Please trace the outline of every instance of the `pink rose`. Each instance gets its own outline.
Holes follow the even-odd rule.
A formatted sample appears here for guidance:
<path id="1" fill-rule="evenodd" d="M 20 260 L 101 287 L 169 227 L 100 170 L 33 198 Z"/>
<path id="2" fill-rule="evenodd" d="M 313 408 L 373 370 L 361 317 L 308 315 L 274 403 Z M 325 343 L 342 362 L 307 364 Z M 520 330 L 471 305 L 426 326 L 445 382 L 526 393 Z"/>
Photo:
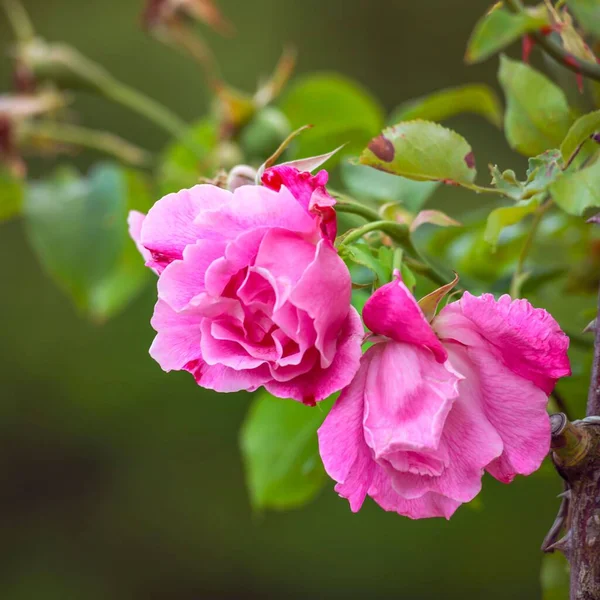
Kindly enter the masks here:
<path id="1" fill-rule="evenodd" d="M 255 390 L 262 385 L 272 394 L 313 404 L 346 386 L 359 367 L 363 329 L 358 313 L 350 306 L 351 286 L 350 274 L 331 243 L 321 214 L 310 209 L 318 204 L 305 195 L 298 199 L 294 193 L 313 180 L 295 171 L 301 182 L 294 188 L 294 172 L 274 191 L 262 186 L 241 186 L 232 193 L 211 185 L 201 185 L 166 196 L 157 202 L 146 216 L 136 213 L 130 215 L 130 232 L 147 261 L 147 265 L 159 273 L 157 302 L 151 323 L 157 334 L 149 352 L 165 371 L 186 370 L 192 373 L 199 385 L 222 392 Z M 325 191 L 316 186 L 317 196 Z"/>
<path id="2" fill-rule="evenodd" d="M 549 449 L 550 431 L 546 400 L 558 378 L 571 374 L 567 355 L 568 339 L 548 312 L 534 308 L 525 300 L 512 300 L 506 295 L 497 300 L 487 293 L 477 298 L 466 292 L 461 299 L 446 306 L 430 324 L 401 279 L 377 289 L 362 311 L 365 324 L 381 337 L 365 354 L 355 380 L 344 390 L 319 431 L 320 452 L 328 474 L 337 481 L 336 492 L 349 500 L 352 511 L 358 511 L 369 494 L 381 507 L 415 519 L 438 516 L 449 518 L 461 503 L 471 501 L 480 490 L 483 471 L 508 484 L 517 474 L 527 475 L 538 469 Z"/>
<path id="3" fill-rule="evenodd" d="M 314 176 L 309 172 L 300 172 L 296 168 L 283 164 L 266 170 L 262 176 L 262 184 L 278 192 L 282 185 L 286 186 L 292 194 L 308 213 L 314 216 L 324 236 L 334 242 L 337 234 L 337 225 L 336 214 L 333 208 L 335 201 L 329 194 L 325 187 L 328 181 L 328 173 L 323 169 Z"/>

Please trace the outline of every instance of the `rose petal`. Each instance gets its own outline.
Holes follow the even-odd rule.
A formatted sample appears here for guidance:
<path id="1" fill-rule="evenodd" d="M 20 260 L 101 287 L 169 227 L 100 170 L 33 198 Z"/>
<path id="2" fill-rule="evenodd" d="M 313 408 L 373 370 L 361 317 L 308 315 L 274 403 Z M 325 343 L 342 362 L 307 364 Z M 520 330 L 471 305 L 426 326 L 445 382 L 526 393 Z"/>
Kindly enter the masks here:
<path id="1" fill-rule="evenodd" d="M 458 383 L 463 378 L 449 363 L 439 364 L 427 349 L 410 344 L 391 341 L 377 344 L 369 350 L 370 357 L 365 394 L 365 414 L 364 418 L 365 438 L 377 459 L 398 451 L 437 451 L 446 419 L 458 394 Z"/>
<path id="2" fill-rule="evenodd" d="M 265 385 L 266 389 L 275 396 L 303 401 L 309 398 L 319 401 L 342 389 L 351 382 L 359 367 L 361 356 L 361 346 L 364 330 L 359 315 L 352 306 L 341 328 L 337 342 L 337 350 L 333 360 L 329 367 L 325 368 L 318 364 L 308 373 L 288 382 L 271 381 Z"/>
<path id="3" fill-rule="evenodd" d="M 133 210 L 129 212 L 128 219 L 128 224 L 129 234 L 145 261 L 151 260 L 152 256 L 149 250 L 146 249 L 141 243 L 141 231 L 143 223 L 146 217 L 147 216 L 138 211 Z"/>
<path id="4" fill-rule="evenodd" d="M 190 363 L 185 367 L 194 377 L 197 383 L 204 388 L 223 393 L 228 393 L 242 391 L 253 392 L 263 385 L 265 381 L 269 378 L 268 368 L 264 365 L 255 369 L 238 371 L 222 365 L 209 366 L 201 360 L 197 360 Z"/>
<path id="5" fill-rule="evenodd" d="M 428 492 L 417 498 L 408 500 L 399 495 L 393 488 L 391 479 L 382 468 L 378 466 L 369 489 L 369 494 L 384 510 L 397 513 L 412 519 L 417 519 L 441 517 L 449 519 L 462 503 L 433 492 Z"/>
<path id="6" fill-rule="evenodd" d="M 371 456 L 370 451 L 364 439 L 363 430 L 363 416 L 364 394 L 369 364 L 369 359 L 366 354 L 361 363 L 361 367 L 348 387 L 343 391 L 318 431 L 319 451 L 326 471 L 337 483 L 335 489 L 340 496 L 348 499 L 353 512 L 360 510 L 366 496 L 377 467 Z"/>
<path id="7" fill-rule="evenodd" d="M 154 261 L 153 267 L 161 270 L 173 260 L 181 258 L 185 246 L 194 243 L 202 238 L 218 239 L 221 235 L 196 226 L 193 221 L 201 211 L 213 209 L 227 205 L 231 200 L 232 194 L 215 186 L 209 185 L 196 185 L 198 186 L 165 196 L 150 209 L 141 229 L 141 243 L 152 253 Z"/>
<path id="8" fill-rule="evenodd" d="M 175 310 L 181 310 L 188 305 L 192 298 L 205 291 L 205 275 L 207 270 L 213 262 L 223 255 L 225 248 L 225 242 L 214 240 L 202 240 L 185 247 L 182 259 L 171 262 L 163 271 L 158 282 L 158 297 L 166 302 Z"/>
<path id="9" fill-rule="evenodd" d="M 301 233 L 317 241 L 318 230 L 312 219 L 301 207 L 286 188 L 282 188 L 279 192 L 275 192 L 262 186 L 241 186 L 235 190 L 229 202 L 215 209 L 203 211 L 197 215 L 194 225 L 200 233 L 200 237 L 205 236 L 203 232 L 219 232 L 222 236 L 232 239 L 244 232 L 254 230 L 258 228 L 281 228 Z"/>
<path id="10" fill-rule="evenodd" d="M 331 364 L 335 356 L 338 334 L 341 326 L 347 316 L 351 295 L 351 279 L 348 269 L 328 240 L 321 240 L 318 245 L 316 254 L 312 263 L 307 267 L 290 296 L 290 302 L 297 307 L 305 311 L 314 321 L 314 326 L 317 336 L 315 343 L 316 348 L 321 352 L 321 367 L 326 368 Z"/>
<path id="11" fill-rule="evenodd" d="M 469 502 L 481 491 L 481 481 L 484 468 L 503 452 L 503 443 L 498 433 L 488 419 L 483 409 L 481 391 L 477 378 L 468 368 L 463 356 L 464 349 L 457 346 L 448 349 L 451 363 L 455 369 L 465 376 L 458 384 L 459 395 L 447 417 L 437 452 L 446 458 L 447 464 L 440 476 L 422 475 L 395 470 L 389 471 L 394 489 L 403 497 L 409 499 L 418 498 L 429 492 L 433 492 L 460 502 Z"/>
<path id="12" fill-rule="evenodd" d="M 557 378 L 571 375 L 567 351 L 570 340 L 561 330 L 558 324 L 549 313 L 542 309 L 533 308 L 526 300 L 513 300 L 507 295 L 502 296 L 497 302 L 491 294 L 484 294 L 478 298 L 466 292 L 461 299 L 446 306 L 435 319 L 434 328 L 443 339 L 453 339 L 469 345 L 479 345 L 478 336 L 484 339 L 496 349 L 507 367 L 520 376 L 531 381 L 548 394 L 553 390 Z"/>
<path id="13" fill-rule="evenodd" d="M 447 357 L 446 351 L 426 320 L 418 304 L 399 276 L 398 279 L 379 288 L 369 299 L 363 309 L 363 318 L 366 326 L 374 333 L 386 336 L 398 342 L 405 342 L 423 346 L 432 351 L 437 361 L 443 363 Z"/>
<path id="14" fill-rule="evenodd" d="M 150 354 L 166 372 L 182 369 L 187 363 L 201 357 L 200 343 L 202 315 L 192 311 L 177 313 L 164 301 L 160 300 L 156 303 L 151 323 L 152 327 L 158 332 L 150 348 Z"/>
<path id="15" fill-rule="evenodd" d="M 550 425 L 547 410 L 548 396 L 533 383 L 517 375 L 503 364 L 495 353 L 482 347 L 460 347 L 456 344 L 449 345 L 450 361 L 472 382 L 471 387 L 478 399 L 487 418 L 503 441 L 503 454 L 487 466 L 487 471 L 500 481 L 508 483 L 518 474 L 528 475 L 537 470 L 548 453 L 550 445 Z"/>

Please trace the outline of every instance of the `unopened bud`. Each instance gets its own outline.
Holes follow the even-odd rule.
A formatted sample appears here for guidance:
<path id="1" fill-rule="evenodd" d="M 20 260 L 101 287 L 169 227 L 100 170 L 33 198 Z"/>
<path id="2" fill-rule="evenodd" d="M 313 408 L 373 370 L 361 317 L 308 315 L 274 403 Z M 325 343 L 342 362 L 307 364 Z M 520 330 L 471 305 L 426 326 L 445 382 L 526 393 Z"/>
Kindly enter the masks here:
<path id="1" fill-rule="evenodd" d="M 232 192 L 239 187 L 246 185 L 254 185 L 256 180 L 256 170 L 248 165 L 236 165 L 230 172 L 227 178 L 227 189 Z"/>

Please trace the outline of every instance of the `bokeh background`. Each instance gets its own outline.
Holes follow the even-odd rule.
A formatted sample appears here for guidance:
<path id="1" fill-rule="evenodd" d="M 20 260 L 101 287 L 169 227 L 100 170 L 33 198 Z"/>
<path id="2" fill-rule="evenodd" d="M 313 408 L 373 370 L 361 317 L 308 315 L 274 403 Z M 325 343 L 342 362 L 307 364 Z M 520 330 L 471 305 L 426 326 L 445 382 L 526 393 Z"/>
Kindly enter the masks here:
<path id="1" fill-rule="evenodd" d="M 285 598 L 528 599 L 539 598 L 540 543 L 555 514 L 560 483 L 549 468 L 505 487 L 486 475 L 480 503 L 460 509 L 452 520 L 413 521 L 384 512 L 369 500 L 359 514 L 352 514 L 330 485 L 309 507 L 285 513 L 253 514 L 247 498 L 237 434 L 251 397 L 246 394 L 220 395 L 199 389 L 188 374 L 164 374 L 147 354 L 153 335 L 149 322 L 156 293 L 150 286 L 126 311 L 102 327 L 80 318 L 59 290 L 45 277 L 25 240 L 22 225 L 16 221 L 0 227 L 1 282 L 0 315 L 0 597 L 7 600 L 188 600 L 204 598 Z M 387 108 L 439 88 L 476 80 L 494 84 L 497 59 L 469 68 L 462 61 L 467 37 L 486 5 L 476 0 L 380 0 L 221 0 L 220 6 L 239 31 L 230 41 L 210 32 L 206 33 L 229 83 L 252 91 L 259 75 L 269 73 L 287 41 L 299 48 L 298 73 L 330 69 L 354 78 L 374 93 Z M 197 119 L 209 108 L 209 94 L 195 64 L 149 38 L 139 27 L 142 0 L 25 0 L 39 33 L 48 39 L 68 41 L 127 82 L 163 102 L 187 120 Z M 166 142 L 163 133 L 125 109 L 92 96 L 79 95 L 75 106 L 84 124 L 109 129 L 153 151 Z M 521 171 L 526 161 L 510 152 L 500 132 L 479 118 L 458 118 L 449 123 L 471 141 L 481 167 L 491 160 Z M 476 208 L 480 198 L 449 189 L 445 209 L 451 214 Z M 0 62 L 2 90 L 10 86 L 10 61 Z M 12 34 L 0 15 L 0 40 L 6 49 Z M 75 160 L 82 169 L 90 163 L 87 155 Z M 35 172 L 42 173 L 54 164 L 41 162 Z"/>

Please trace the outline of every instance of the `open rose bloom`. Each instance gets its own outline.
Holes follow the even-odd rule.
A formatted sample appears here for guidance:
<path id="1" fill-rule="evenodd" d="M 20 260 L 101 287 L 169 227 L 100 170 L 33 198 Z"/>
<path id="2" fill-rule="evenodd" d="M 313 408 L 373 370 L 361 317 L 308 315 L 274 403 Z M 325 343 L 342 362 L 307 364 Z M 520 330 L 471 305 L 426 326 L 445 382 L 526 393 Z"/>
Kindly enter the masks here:
<path id="1" fill-rule="evenodd" d="M 157 334 L 149 352 L 164 370 L 190 371 L 199 385 L 224 393 L 263 387 L 275 396 L 301 401 L 310 406 L 336 392 L 344 390 L 318 432 L 321 457 L 338 493 L 349 500 L 352 511 L 359 510 L 367 494 L 385 509 L 414 518 L 441 516 L 449 518 L 460 504 L 472 500 L 480 490 L 484 470 L 502 482 L 536 471 L 549 449 L 550 427 L 545 405 L 557 379 L 569 374 L 568 340 L 549 313 L 535 309 L 526 301 L 464 294 L 461 300 L 448 304 L 430 323 L 400 277 L 376 291 L 364 307 L 363 318 L 375 344 L 361 357 L 364 329 L 359 315 L 351 305 L 351 278 L 333 244 L 337 231 L 335 200 L 326 192 L 327 174 L 324 170 L 314 176 L 287 164 L 265 170 L 261 185 L 242 185 L 231 192 L 212 185 L 202 185 L 162 197 L 147 214 L 130 213 L 130 232 L 148 266 L 158 274 L 158 300 L 151 323 Z"/>
<path id="2" fill-rule="evenodd" d="M 265 186 L 244 185 L 230 192 L 208 184 L 165 196 L 152 207 L 147 216 L 133 212 L 130 216 L 130 231 L 149 267 L 159 273 L 158 298 L 151 324 L 158 333 L 149 352 L 164 370 L 188 370 L 200 385 L 221 392 L 252 391 L 263 385 L 273 395 L 314 404 L 349 384 L 359 366 L 363 328 L 358 314 L 350 304 L 351 286 L 350 273 L 332 245 L 336 235 L 334 201 L 325 191 L 326 171 L 313 176 L 289 167 L 276 167 L 264 173 Z"/>
<path id="3" fill-rule="evenodd" d="M 399 279 L 378 289 L 364 307 L 363 318 L 377 341 L 365 354 L 356 377 L 341 395 L 318 432 L 320 451 L 327 472 L 337 482 L 336 491 L 349 500 L 352 511 L 358 511 L 368 494 L 383 508 L 413 518 L 450 517 L 460 504 L 472 500 L 480 490 L 484 470 L 502 482 L 509 482 L 518 474 L 528 475 L 538 468 L 549 450 L 550 427 L 545 405 L 557 379 L 570 373 L 567 355 L 568 339 L 548 312 L 534 308 L 526 301 L 503 296 L 497 301 L 489 293 L 477 298 L 466 292 L 461 300 L 449 304 L 429 323 L 408 289 Z"/>

